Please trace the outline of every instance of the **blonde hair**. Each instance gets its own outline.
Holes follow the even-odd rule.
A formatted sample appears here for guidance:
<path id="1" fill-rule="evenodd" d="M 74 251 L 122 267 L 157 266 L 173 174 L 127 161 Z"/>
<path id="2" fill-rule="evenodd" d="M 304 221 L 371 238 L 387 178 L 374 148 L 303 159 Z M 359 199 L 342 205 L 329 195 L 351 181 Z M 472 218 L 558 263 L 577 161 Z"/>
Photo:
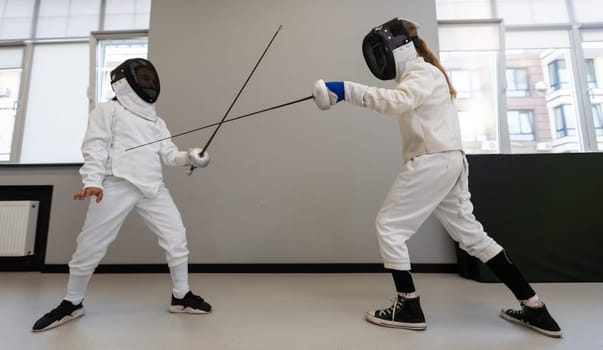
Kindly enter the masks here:
<path id="1" fill-rule="evenodd" d="M 442 66 L 438 58 L 423 39 L 418 36 L 418 26 L 414 23 L 410 21 L 406 20 L 402 20 L 405 27 L 411 36 L 416 36 L 419 43 L 415 42 L 415 47 L 419 55 L 427 62 L 433 65 L 440 70 L 443 74 L 446 80 L 451 98 L 455 98 L 457 93 L 452 84 L 445 70 Z"/>

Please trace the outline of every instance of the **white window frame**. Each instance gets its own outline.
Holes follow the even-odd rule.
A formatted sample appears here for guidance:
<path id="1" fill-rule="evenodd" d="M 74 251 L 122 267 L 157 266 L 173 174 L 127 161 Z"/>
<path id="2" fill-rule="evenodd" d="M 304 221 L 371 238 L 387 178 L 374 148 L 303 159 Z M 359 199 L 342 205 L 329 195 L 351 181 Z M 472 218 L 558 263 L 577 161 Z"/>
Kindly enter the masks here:
<path id="1" fill-rule="evenodd" d="M 89 110 L 93 109 L 97 103 L 96 99 L 97 93 L 97 77 L 96 70 L 98 59 L 98 47 L 99 41 L 105 40 L 138 38 L 143 37 L 148 37 L 148 30 L 131 30 L 127 31 L 101 31 L 91 32 L 90 39 L 90 64 L 88 96 L 89 104 Z"/>
<path id="2" fill-rule="evenodd" d="M 19 48 L 23 49 L 21 68 L 21 78 L 19 90 L 19 94 L 17 100 L 17 110 L 15 116 L 15 121 L 13 129 L 13 134 L 11 142 L 11 151 L 8 160 L 0 161 L 3 164 L 18 164 L 20 155 L 24 130 L 25 119 L 27 103 L 27 97 L 29 89 L 29 85 L 31 69 L 32 47 L 31 43 L 27 43 L 24 41 L 16 41 L 14 42 L 4 42 L 0 43 L 0 47 L 5 48 Z"/>

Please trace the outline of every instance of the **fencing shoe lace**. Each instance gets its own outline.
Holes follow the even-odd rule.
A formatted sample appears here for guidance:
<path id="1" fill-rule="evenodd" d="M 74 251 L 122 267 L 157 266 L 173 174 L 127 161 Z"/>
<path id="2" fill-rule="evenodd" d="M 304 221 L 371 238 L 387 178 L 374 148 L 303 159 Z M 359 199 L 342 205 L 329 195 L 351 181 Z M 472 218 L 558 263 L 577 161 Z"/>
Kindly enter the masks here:
<path id="1" fill-rule="evenodd" d="M 562 336 L 562 332 L 559 326 L 547 310 L 544 304 L 540 307 L 529 307 L 524 304 L 521 304 L 521 310 L 507 309 L 502 309 L 500 315 L 503 319 L 525 326 L 543 334 L 552 337 L 560 338 Z"/>

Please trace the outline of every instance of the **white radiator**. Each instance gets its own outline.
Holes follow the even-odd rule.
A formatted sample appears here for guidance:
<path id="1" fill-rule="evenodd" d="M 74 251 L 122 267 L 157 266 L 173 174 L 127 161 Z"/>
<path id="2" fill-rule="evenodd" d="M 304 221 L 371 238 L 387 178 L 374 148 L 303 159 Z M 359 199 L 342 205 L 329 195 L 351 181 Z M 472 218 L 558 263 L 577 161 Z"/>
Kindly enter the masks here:
<path id="1" fill-rule="evenodd" d="M 34 254 L 34 245 L 39 203 L 38 201 L 0 201 L 0 256 L 25 256 Z"/>

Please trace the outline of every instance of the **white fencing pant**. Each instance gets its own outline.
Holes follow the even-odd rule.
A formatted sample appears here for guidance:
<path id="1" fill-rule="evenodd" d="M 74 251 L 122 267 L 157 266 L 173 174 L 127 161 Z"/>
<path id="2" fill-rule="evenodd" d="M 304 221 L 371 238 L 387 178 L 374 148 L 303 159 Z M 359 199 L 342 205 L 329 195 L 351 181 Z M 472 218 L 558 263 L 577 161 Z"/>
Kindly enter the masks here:
<path id="1" fill-rule="evenodd" d="M 91 198 L 84 225 L 77 239 L 77 247 L 69 264 L 71 274 L 80 276 L 92 274 L 95 269 L 105 255 L 109 245 L 115 240 L 126 217 L 132 209 L 136 210 L 150 230 L 157 235 L 160 247 L 164 249 L 168 266 L 172 267 L 180 264 L 187 263 L 189 252 L 187 248 L 186 231 L 179 212 L 167 188 L 162 185 L 157 195 L 151 198 L 145 198 L 137 188 L 126 180 L 108 175 L 103 183 L 104 189 L 104 195 L 101 202 L 97 203 Z"/>
<path id="2" fill-rule="evenodd" d="M 419 228 L 428 217 L 433 212 L 453 239 L 459 243 L 460 247 L 483 262 L 487 261 L 502 251 L 502 247 L 484 232 L 482 225 L 475 219 L 468 189 L 468 169 L 464 153 L 460 151 L 449 151 L 440 153 L 420 155 L 407 162 L 391 188 L 376 218 L 376 224 L 381 254 L 386 268 L 397 270 L 411 270 L 410 259 L 406 242 Z"/>

